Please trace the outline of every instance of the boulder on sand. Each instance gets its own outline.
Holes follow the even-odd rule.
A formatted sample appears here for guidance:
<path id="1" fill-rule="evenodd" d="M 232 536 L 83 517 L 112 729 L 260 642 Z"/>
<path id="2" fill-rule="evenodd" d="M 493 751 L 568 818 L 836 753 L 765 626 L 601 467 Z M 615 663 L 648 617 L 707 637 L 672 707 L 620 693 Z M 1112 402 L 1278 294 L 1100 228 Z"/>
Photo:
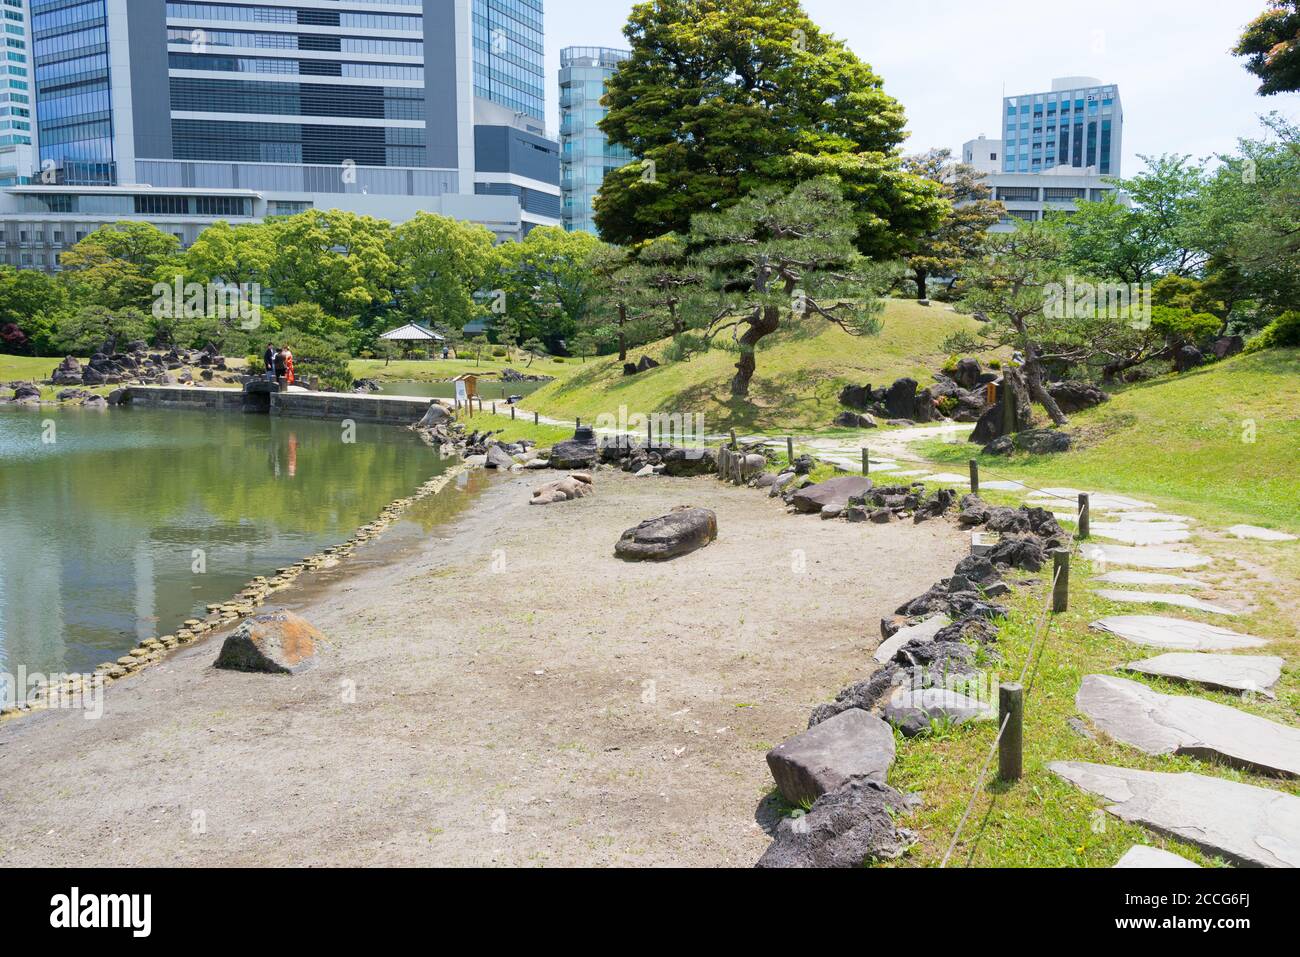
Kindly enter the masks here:
<path id="1" fill-rule="evenodd" d="M 215 664 L 217 669 L 270 674 L 300 674 L 316 665 L 316 643 L 323 640 L 323 635 L 307 621 L 289 611 L 277 611 L 248 618 L 225 641 Z"/>
<path id="2" fill-rule="evenodd" d="M 530 505 L 547 505 L 579 499 L 594 494 L 594 485 L 590 473 L 577 472 L 562 480 L 541 486 L 534 490 Z"/>
<path id="3" fill-rule="evenodd" d="M 574 438 L 557 443 L 550 452 L 549 459 L 553 468 L 559 470 L 584 469 L 593 468 L 600 457 L 594 430 L 589 427 L 581 427 L 576 430 Z"/>
<path id="4" fill-rule="evenodd" d="M 847 508 L 851 499 L 864 497 L 873 487 L 872 481 L 866 477 L 842 476 L 802 489 L 794 494 L 793 503 L 797 511 L 806 514 L 817 514 L 827 507 Z"/>
<path id="5" fill-rule="evenodd" d="M 808 814 L 784 819 L 778 827 L 773 842 L 757 864 L 758 868 L 859 868 L 870 860 L 889 860 L 899 858 L 915 840 L 915 835 L 896 826 L 895 819 L 910 808 L 907 798 L 887 785 L 873 780 L 856 780 L 818 799 Z"/>
<path id="6" fill-rule="evenodd" d="M 507 471 L 511 470 L 517 463 L 514 457 L 507 452 L 498 444 L 494 444 L 487 449 L 486 458 L 486 468 Z"/>
<path id="7" fill-rule="evenodd" d="M 855 779 L 869 779 L 883 783 L 895 759 L 896 750 L 893 732 L 883 720 L 855 707 L 811 728 L 770 751 L 766 757 L 769 768 L 784 799 L 794 807 L 811 802 Z"/>
<path id="8" fill-rule="evenodd" d="M 628 561 L 659 561 L 672 559 L 691 553 L 712 543 L 717 538 L 717 517 L 712 510 L 683 506 L 665 516 L 645 522 L 623 534 L 615 549 L 616 557 Z"/>

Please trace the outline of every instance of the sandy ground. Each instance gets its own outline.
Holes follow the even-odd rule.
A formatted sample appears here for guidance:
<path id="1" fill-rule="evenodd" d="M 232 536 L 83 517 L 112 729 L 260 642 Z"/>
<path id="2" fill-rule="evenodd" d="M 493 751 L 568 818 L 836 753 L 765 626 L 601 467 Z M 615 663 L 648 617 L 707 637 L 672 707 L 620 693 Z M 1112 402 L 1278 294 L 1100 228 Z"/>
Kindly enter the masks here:
<path id="1" fill-rule="evenodd" d="M 0 865 L 633 865 L 750 866 L 767 846 L 771 815 L 765 751 L 805 727 L 809 709 L 869 673 L 880 618 L 951 571 L 967 544 L 952 524 L 854 525 L 793 516 L 760 493 L 705 480 L 642 480 L 601 472 L 596 497 L 544 509 L 526 505 L 535 476 L 496 480 L 458 520 L 423 541 L 400 565 L 347 572 L 301 611 L 331 638 L 315 671 L 294 678 L 225 673 L 212 669 L 219 638 L 190 646 L 160 665 L 110 688 L 101 721 L 70 710 L 46 713 L 0 726 Z M 667 565 L 627 565 L 613 559 L 612 546 L 624 529 L 682 503 L 716 509 L 721 537 L 709 548 Z"/>

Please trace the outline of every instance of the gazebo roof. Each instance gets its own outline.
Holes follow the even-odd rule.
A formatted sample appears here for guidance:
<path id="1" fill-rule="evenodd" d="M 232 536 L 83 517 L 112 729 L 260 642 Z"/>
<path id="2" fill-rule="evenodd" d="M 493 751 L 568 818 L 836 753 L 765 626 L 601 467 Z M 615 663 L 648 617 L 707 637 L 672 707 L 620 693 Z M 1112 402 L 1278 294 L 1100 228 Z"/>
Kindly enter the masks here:
<path id="1" fill-rule="evenodd" d="M 379 339 L 386 341 L 445 341 L 444 337 L 420 326 L 412 323 L 384 334 Z"/>

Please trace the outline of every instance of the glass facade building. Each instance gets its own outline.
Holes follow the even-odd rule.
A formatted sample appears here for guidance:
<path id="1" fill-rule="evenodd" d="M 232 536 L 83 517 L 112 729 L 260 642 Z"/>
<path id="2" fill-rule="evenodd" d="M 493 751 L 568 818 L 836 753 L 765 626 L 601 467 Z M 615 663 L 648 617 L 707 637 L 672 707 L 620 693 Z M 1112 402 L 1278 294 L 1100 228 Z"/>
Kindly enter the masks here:
<path id="1" fill-rule="evenodd" d="M 563 220 L 566 230 L 597 233 L 593 218 L 593 203 L 607 173 L 626 165 L 636 159 L 624 147 L 612 147 L 598 125 L 607 112 L 601 103 L 608 79 L 631 54 L 626 51 L 594 47 L 565 48 L 561 54 L 560 86 L 561 144 L 561 181 Z"/>
<path id="2" fill-rule="evenodd" d="M 38 134 L 41 167 L 59 170 L 60 182 L 79 185 L 106 185 L 116 182 L 108 45 L 107 0 L 34 0 L 31 4 L 32 56 L 37 102 Z"/>
<path id="3" fill-rule="evenodd" d="M 472 0 L 473 83 L 475 95 L 539 121 L 545 119 L 545 65 L 543 0 Z"/>
<path id="4" fill-rule="evenodd" d="M 1004 99 L 1003 150 L 1002 171 L 1009 173 L 1040 173 L 1060 167 L 1093 168 L 1102 176 L 1119 176 L 1123 115 L 1118 88 L 1090 78 L 1073 77 L 1055 81 L 1050 92 L 1011 97 Z"/>
<path id="5" fill-rule="evenodd" d="M 30 13 L 24 0 L 4 0 L 0 5 L 4 22 L 3 43 L 5 68 L 0 88 L 0 185 L 12 185 L 29 181 L 34 161 L 34 135 L 33 96 L 30 55 Z"/>

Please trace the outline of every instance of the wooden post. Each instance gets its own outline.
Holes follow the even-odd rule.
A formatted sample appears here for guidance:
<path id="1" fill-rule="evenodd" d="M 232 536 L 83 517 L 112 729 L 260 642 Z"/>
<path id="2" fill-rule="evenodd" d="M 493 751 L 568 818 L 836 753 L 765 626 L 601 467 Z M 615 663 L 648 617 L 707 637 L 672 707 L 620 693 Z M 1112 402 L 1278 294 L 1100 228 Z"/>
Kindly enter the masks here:
<path id="1" fill-rule="evenodd" d="M 1002 781 L 1013 782 L 1021 780 L 1023 772 L 1023 687 L 1018 684 L 1002 684 L 1000 688 L 1000 724 L 1005 721 L 1005 729 L 1001 737 L 999 756 L 999 776 Z"/>
<path id="2" fill-rule="evenodd" d="M 970 470 L 972 494 L 976 496 L 980 495 L 980 487 L 979 464 L 977 460 L 972 459 L 970 462 Z"/>
<path id="3" fill-rule="evenodd" d="M 738 447 L 736 431 L 733 428 L 730 432 L 730 439 L 731 441 L 730 448 L 735 451 Z"/>
<path id="4" fill-rule="evenodd" d="M 864 477 L 869 477 L 870 473 L 870 464 L 869 449 L 864 447 L 862 451 L 862 472 Z"/>
<path id="5" fill-rule="evenodd" d="M 1055 614 L 1061 614 L 1068 611 L 1069 599 L 1070 551 L 1065 549 L 1058 549 L 1053 552 L 1054 564 L 1054 575 L 1053 606 Z"/>
<path id="6" fill-rule="evenodd" d="M 793 466 L 795 461 L 793 437 L 787 437 L 787 446 L 788 464 Z"/>
<path id="7" fill-rule="evenodd" d="M 516 414 L 517 410 L 516 406 L 512 404 L 511 407 L 511 417 L 513 422 L 516 418 Z"/>
<path id="8" fill-rule="evenodd" d="M 576 430 L 580 430 L 582 426 L 582 421 L 580 417 L 577 417 L 575 427 Z"/>
<path id="9" fill-rule="evenodd" d="M 1090 538 L 1090 496 L 1082 493 L 1079 497 L 1078 539 L 1085 540 Z"/>
<path id="10" fill-rule="evenodd" d="M 539 412 L 535 411 L 534 415 L 535 425 L 536 426 L 540 424 L 539 421 Z"/>

